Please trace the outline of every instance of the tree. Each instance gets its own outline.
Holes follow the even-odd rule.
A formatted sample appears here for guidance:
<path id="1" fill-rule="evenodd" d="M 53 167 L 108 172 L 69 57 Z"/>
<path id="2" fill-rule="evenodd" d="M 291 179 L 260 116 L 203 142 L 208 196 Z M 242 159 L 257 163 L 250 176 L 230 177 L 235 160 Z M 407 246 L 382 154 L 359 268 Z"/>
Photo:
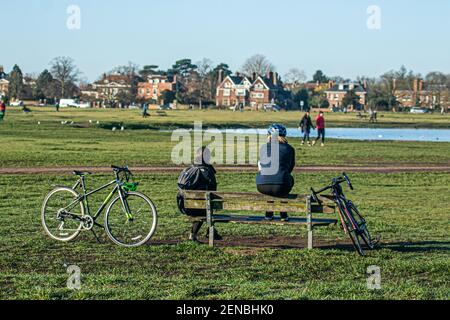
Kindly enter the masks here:
<path id="1" fill-rule="evenodd" d="M 14 65 L 13 69 L 10 74 L 9 77 L 9 86 L 8 90 L 10 98 L 15 99 L 20 99 L 23 93 L 24 86 L 23 81 L 23 75 L 21 70 L 18 65 Z"/>
<path id="2" fill-rule="evenodd" d="M 287 82 L 294 85 L 295 87 L 306 81 L 306 76 L 305 72 L 296 68 L 291 68 L 285 76 L 285 78 L 286 82 Z"/>
<path id="3" fill-rule="evenodd" d="M 37 99 L 44 99 L 53 98 L 58 94 L 56 90 L 57 88 L 57 84 L 56 84 L 54 79 L 50 72 L 46 69 L 37 77 L 35 90 L 33 95 Z"/>
<path id="4" fill-rule="evenodd" d="M 242 72 L 248 76 L 252 76 L 254 73 L 258 75 L 264 75 L 270 72 L 271 72 L 275 71 L 275 67 L 265 56 L 260 54 L 257 54 L 253 56 L 249 58 L 248 58 L 242 67 Z"/>
<path id="5" fill-rule="evenodd" d="M 188 78 L 193 72 L 197 70 L 197 65 L 193 64 L 192 63 L 191 59 L 183 59 L 175 62 L 175 63 L 172 67 L 172 69 L 169 69 L 168 73 L 178 75 L 182 78 Z"/>
<path id="6" fill-rule="evenodd" d="M 159 98 L 159 102 L 162 104 L 164 104 L 173 103 L 174 99 L 175 101 L 176 95 L 174 91 L 167 90 L 165 90 L 161 92 L 161 94 Z"/>
<path id="7" fill-rule="evenodd" d="M 342 103 L 345 109 L 346 108 L 350 106 L 357 107 L 359 104 L 360 100 L 360 96 L 357 95 L 354 90 L 351 90 L 347 92 L 344 97 Z"/>
<path id="8" fill-rule="evenodd" d="M 310 95 L 308 90 L 304 88 L 303 88 L 294 95 L 294 102 L 296 106 L 301 107 L 303 111 L 308 110 L 309 110 L 310 106 Z M 303 105 L 302 107 L 302 103 L 303 101 Z"/>
<path id="9" fill-rule="evenodd" d="M 144 79 L 146 79 L 148 76 L 153 75 L 159 73 L 163 73 L 157 70 L 159 67 L 155 65 L 145 65 L 142 70 L 139 71 L 139 75 Z"/>
<path id="10" fill-rule="evenodd" d="M 328 77 L 320 70 L 317 70 L 315 74 L 313 76 L 313 82 L 322 84 L 324 83 L 328 83 L 329 81 Z"/>
<path id="11" fill-rule="evenodd" d="M 73 94 L 73 89 L 75 85 L 78 80 L 81 73 L 75 64 L 73 59 L 69 57 L 58 57 L 53 59 L 51 63 L 51 73 L 55 80 L 59 81 L 60 93 L 60 98 L 64 98 L 69 95 Z"/>

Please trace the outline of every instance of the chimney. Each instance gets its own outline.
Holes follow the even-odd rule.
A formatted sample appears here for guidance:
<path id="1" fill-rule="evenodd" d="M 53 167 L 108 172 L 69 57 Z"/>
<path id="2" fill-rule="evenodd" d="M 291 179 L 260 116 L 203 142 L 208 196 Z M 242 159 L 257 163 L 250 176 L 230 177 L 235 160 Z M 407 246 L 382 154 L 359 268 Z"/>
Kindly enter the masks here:
<path id="1" fill-rule="evenodd" d="M 424 83 L 424 81 L 422 80 L 420 80 L 419 85 L 419 92 L 423 91 Z"/>
<path id="2" fill-rule="evenodd" d="M 397 80 L 395 79 L 393 79 L 393 89 L 394 93 L 396 90 Z"/>
<path id="3" fill-rule="evenodd" d="M 221 68 L 219 71 L 218 80 L 218 84 L 221 84 L 223 82 L 224 78 L 224 72 Z"/>
<path id="4" fill-rule="evenodd" d="M 239 77 L 241 76 L 240 72 L 236 72 L 236 76 Z"/>
<path id="5" fill-rule="evenodd" d="M 3 73 L 4 72 L 4 68 L 3 65 L 0 65 L 0 73 Z"/>
<path id="6" fill-rule="evenodd" d="M 274 74 L 271 70 L 269 73 L 269 79 L 273 84 L 274 80 L 273 81 L 274 78 Z"/>
<path id="7" fill-rule="evenodd" d="M 413 91 L 416 92 L 418 91 L 418 79 L 415 79 L 414 82 L 413 87 Z"/>
<path id="8" fill-rule="evenodd" d="M 273 75 L 273 84 L 276 88 L 278 85 L 278 73 L 275 72 Z"/>
<path id="9" fill-rule="evenodd" d="M 368 88 L 368 84 L 367 80 L 364 80 L 363 84 L 364 90 L 367 90 Z"/>
<path id="10" fill-rule="evenodd" d="M 252 81 L 255 82 L 257 78 L 257 73 L 255 72 L 253 72 L 252 77 Z"/>

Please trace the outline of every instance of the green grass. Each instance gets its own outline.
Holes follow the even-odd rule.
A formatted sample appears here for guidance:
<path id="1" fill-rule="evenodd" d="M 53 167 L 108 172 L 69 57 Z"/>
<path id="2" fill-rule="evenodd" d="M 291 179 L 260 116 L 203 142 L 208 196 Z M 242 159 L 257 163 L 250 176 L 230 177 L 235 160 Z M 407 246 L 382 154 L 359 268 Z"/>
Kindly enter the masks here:
<path id="1" fill-rule="evenodd" d="M 171 128 L 190 125 L 199 120 L 203 121 L 205 126 L 228 127 L 263 127 L 275 123 L 283 123 L 289 126 L 296 127 L 304 113 L 298 111 L 274 113 L 270 112 L 235 112 L 220 110 L 202 110 L 190 111 L 186 110 L 166 111 L 167 117 L 156 116 L 154 111 L 150 111 L 152 117 L 143 120 L 139 110 L 101 109 L 61 109 L 58 114 L 52 107 L 41 107 L 31 108 L 33 112 L 28 115 L 23 115 L 19 108 L 8 107 L 6 120 L 16 123 L 41 122 L 54 122 L 59 123 L 66 120 L 85 123 L 91 120 L 95 122 L 99 121 L 105 124 L 116 123 L 123 123 L 131 125 L 138 125 L 151 128 Z M 340 113 L 330 113 L 325 116 L 329 127 L 368 127 L 441 128 L 450 128 L 450 114 L 443 116 L 437 113 L 433 114 L 385 113 L 379 113 L 379 122 L 375 124 L 369 124 L 367 119 L 362 121 L 356 117 L 355 113 L 344 114 Z"/>
<path id="2" fill-rule="evenodd" d="M 138 111 L 98 110 L 64 110 L 59 113 L 45 109 L 37 109 L 30 115 L 23 115 L 16 110 L 8 112 L 7 121 L 0 123 L 1 148 L 0 163 L 5 167 L 95 166 L 103 166 L 111 164 L 126 164 L 134 166 L 171 165 L 171 151 L 176 142 L 171 142 L 171 134 L 156 129 L 159 128 L 192 127 L 195 120 L 202 120 L 209 124 L 222 125 L 261 126 L 270 121 L 290 122 L 301 114 L 297 113 L 236 113 L 220 111 L 178 111 L 170 112 L 168 117 L 154 117 L 145 122 L 140 118 Z M 322 149 L 299 148 L 299 139 L 290 139 L 297 151 L 297 162 L 302 165 L 385 165 L 450 164 L 450 143 L 414 142 L 375 142 L 353 141 L 334 141 Z M 120 120 L 124 122 L 127 130 L 112 132 L 111 127 L 119 125 Z M 425 115 L 430 124 L 445 118 L 430 115 Z M 75 125 L 62 125 L 61 121 L 74 121 Z M 394 119 L 404 119 L 397 115 L 390 115 Z M 344 115 L 332 116 L 337 117 L 350 117 Z M 407 119 L 411 115 L 401 115 Z"/>
<path id="3" fill-rule="evenodd" d="M 71 185 L 74 177 L 62 175 L 0 175 L 0 287 L 0 299 L 449 299 L 450 287 L 449 231 L 448 217 L 450 210 L 447 196 L 450 192 L 450 174 L 407 173 L 382 175 L 370 174 L 352 174 L 356 190 L 347 194 L 357 203 L 368 220 L 372 233 L 383 236 L 383 246 L 363 260 L 344 246 L 310 251 L 293 248 L 258 248 L 246 246 L 210 249 L 206 246 L 192 244 L 185 241 L 189 227 L 183 217 L 177 213 L 174 198 L 176 191 L 176 174 L 147 174 L 136 177 L 141 183 L 140 190 L 152 198 L 158 207 L 161 222 L 151 245 L 136 249 L 123 249 L 108 243 L 98 245 L 90 234 L 83 234 L 77 241 L 67 244 L 56 243 L 44 236 L 39 219 L 40 206 L 45 194 L 56 184 Z M 221 225 L 220 230 L 227 240 L 233 239 L 270 241 L 282 236 L 288 244 L 305 242 L 305 229 L 235 225 Z M 220 189 L 226 191 L 255 191 L 254 174 L 219 174 Z M 310 186 L 318 187 L 327 183 L 334 174 L 297 174 L 295 192 L 305 193 Z M 366 286 L 365 274 L 367 266 L 378 265 L 382 273 L 382 291 L 369 291 Z M 67 274 L 64 265 L 78 265 L 82 272 L 82 287 L 79 292 L 66 289 Z M 336 240 L 344 244 L 349 241 L 337 227 L 318 229 L 316 237 L 320 241 Z M 109 179 L 111 175 L 99 175 L 88 179 L 93 187 Z M 95 198 L 94 206 L 100 202 L 102 198 Z"/>

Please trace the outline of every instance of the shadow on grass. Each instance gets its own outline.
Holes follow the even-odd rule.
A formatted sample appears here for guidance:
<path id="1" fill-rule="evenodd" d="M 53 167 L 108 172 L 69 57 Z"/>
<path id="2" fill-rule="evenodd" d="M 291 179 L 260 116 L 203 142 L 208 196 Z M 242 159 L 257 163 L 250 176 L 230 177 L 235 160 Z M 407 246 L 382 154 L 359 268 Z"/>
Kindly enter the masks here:
<path id="1" fill-rule="evenodd" d="M 393 251 L 402 252 L 422 252 L 439 251 L 450 252 L 450 241 L 424 241 L 422 242 L 406 242 L 390 243 L 382 244 L 380 248 L 385 248 Z"/>

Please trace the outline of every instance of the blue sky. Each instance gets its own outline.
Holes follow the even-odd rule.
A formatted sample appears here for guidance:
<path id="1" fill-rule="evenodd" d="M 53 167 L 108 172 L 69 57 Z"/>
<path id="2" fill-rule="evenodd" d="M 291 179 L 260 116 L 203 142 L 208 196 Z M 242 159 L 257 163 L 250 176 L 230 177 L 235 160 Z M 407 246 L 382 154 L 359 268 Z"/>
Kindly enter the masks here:
<path id="1" fill-rule="evenodd" d="M 195 62 L 207 57 L 217 63 L 226 62 L 235 70 L 241 67 L 246 58 L 256 53 L 264 54 L 271 60 L 281 74 L 285 74 L 292 66 L 305 70 L 309 78 L 316 69 L 321 69 L 329 76 L 339 75 L 353 79 L 358 75 L 377 76 L 391 69 L 397 69 L 403 65 L 423 74 L 436 69 L 450 74 L 450 1 L 444 0 L 421 1 L 417 0 L 304 0 L 173 0 L 169 1 L 131 0 L 1 0 L 0 11 L 0 22 L 3 26 L 0 31 L 0 62 L 8 71 L 16 62 L 25 73 L 39 72 L 48 67 L 49 61 L 55 56 L 72 56 L 88 81 L 96 80 L 100 74 L 117 66 L 132 61 L 140 65 L 155 64 L 168 69 L 176 59 L 190 58 Z M 81 30 L 69 30 L 66 26 L 68 5 L 79 5 L 81 12 Z M 366 11 L 369 5 L 378 5 L 381 10 L 381 30 L 369 30 L 366 25 L 369 16 Z"/>

